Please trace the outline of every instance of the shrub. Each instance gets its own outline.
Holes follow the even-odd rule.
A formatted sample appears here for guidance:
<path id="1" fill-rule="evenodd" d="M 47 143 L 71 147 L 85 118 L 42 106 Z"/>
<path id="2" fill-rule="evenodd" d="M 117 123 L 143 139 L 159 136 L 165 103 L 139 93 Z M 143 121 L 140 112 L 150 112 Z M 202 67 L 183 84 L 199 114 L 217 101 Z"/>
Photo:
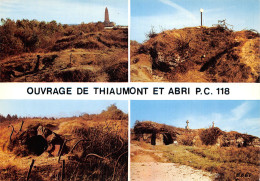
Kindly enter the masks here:
<path id="1" fill-rule="evenodd" d="M 127 113 L 126 115 L 124 112 L 117 108 L 118 107 L 114 104 L 110 105 L 108 108 L 107 106 L 107 110 L 103 110 L 101 114 L 100 113 L 100 117 L 107 119 L 118 120 L 123 120 L 128 119 Z"/>
<path id="2" fill-rule="evenodd" d="M 85 33 L 94 32 L 100 31 L 104 29 L 103 23 L 90 23 L 86 24 L 82 23 L 81 25 L 71 25 L 73 26 L 66 25 L 62 25 L 54 21 L 49 22 L 33 20 L 28 20 L 26 19 L 14 21 L 10 19 L 1 19 L 2 24 L 0 27 L 0 45 L 1 43 L 0 52 L 0 60 L 10 55 L 14 55 L 19 54 L 25 52 L 34 52 L 40 49 L 44 49 L 51 50 L 57 40 L 62 36 L 77 35 Z"/>
<path id="3" fill-rule="evenodd" d="M 201 130 L 200 136 L 199 134 L 201 140 L 203 144 L 208 145 L 213 145 L 217 143 L 218 136 L 219 137 L 222 133 L 222 131 L 217 127 L 214 127 L 206 129 L 202 131 Z"/>
<path id="4" fill-rule="evenodd" d="M 154 27 L 151 27 L 151 29 L 146 35 L 147 38 L 150 39 L 148 38 L 153 38 L 157 36 L 157 34 L 154 29 Z"/>

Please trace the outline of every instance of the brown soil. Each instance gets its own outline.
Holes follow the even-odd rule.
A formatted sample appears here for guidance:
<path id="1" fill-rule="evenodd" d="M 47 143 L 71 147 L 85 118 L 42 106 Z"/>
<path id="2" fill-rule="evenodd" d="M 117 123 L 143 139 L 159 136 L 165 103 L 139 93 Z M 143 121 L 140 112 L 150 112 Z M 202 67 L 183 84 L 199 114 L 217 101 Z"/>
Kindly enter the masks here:
<path id="1" fill-rule="evenodd" d="M 259 80 L 260 72 L 260 56 L 259 45 L 260 39 L 259 34 L 251 31 L 245 31 L 235 32 L 219 27 L 195 27 L 193 28 L 187 28 L 176 30 L 170 30 L 157 34 L 142 44 L 132 41 L 131 44 L 131 81 L 136 82 L 141 81 L 145 82 L 149 81 L 158 82 L 256 82 Z"/>

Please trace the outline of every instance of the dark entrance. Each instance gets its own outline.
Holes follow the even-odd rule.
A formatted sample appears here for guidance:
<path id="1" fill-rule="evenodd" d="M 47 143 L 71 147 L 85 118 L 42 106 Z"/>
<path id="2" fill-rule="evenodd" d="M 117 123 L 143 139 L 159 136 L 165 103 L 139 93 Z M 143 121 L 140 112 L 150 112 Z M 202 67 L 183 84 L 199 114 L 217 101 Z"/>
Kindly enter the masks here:
<path id="1" fill-rule="evenodd" d="M 173 143 L 173 139 L 171 135 L 172 134 L 166 133 L 164 133 L 163 136 L 163 141 L 165 145 L 168 145 Z"/>
<path id="2" fill-rule="evenodd" d="M 28 139 L 25 144 L 26 144 L 29 151 L 30 152 L 35 155 L 39 156 L 40 155 L 46 150 L 48 145 L 47 146 L 47 141 L 40 135 L 36 135 L 38 136 L 33 136 Z"/>
<path id="3" fill-rule="evenodd" d="M 151 139 L 151 143 L 152 145 L 156 145 L 156 133 L 152 133 Z"/>

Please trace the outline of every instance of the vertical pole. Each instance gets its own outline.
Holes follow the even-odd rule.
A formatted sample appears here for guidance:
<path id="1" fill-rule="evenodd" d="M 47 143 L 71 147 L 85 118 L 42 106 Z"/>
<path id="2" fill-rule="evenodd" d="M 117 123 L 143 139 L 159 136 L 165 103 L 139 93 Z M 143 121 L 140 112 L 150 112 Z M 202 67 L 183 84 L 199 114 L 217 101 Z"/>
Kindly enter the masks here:
<path id="1" fill-rule="evenodd" d="M 62 167 L 61 180 L 62 181 L 64 180 L 65 172 L 65 160 L 62 160 Z"/>
<path id="2" fill-rule="evenodd" d="M 9 137 L 10 142 L 12 142 L 12 138 L 11 138 L 14 131 L 14 127 L 11 125 L 7 127 L 12 127 L 12 131 L 10 135 L 10 139 Z"/>
<path id="3" fill-rule="evenodd" d="M 22 121 L 19 132 L 21 131 L 24 123 L 23 119 Z"/>
<path id="4" fill-rule="evenodd" d="M 30 167 L 27 177 L 26 181 L 27 180 L 28 181 L 31 173 L 32 168 L 34 164 L 34 161 L 36 160 L 32 159 L 32 163 L 31 163 Z"/>
<path id="5" fill-rule="evenodd" d="M 201 13 L 201 27 L 202 25 L 202 11 Z"/>
<path id="6" fill-rule="evenodd" d="M 67 140 L 65 140 L 62 145 L 59 151 L 58 155 L 59 155 L 58 162 L 59 164 L 60 160 L 65 143 L 66 145 Z"/>

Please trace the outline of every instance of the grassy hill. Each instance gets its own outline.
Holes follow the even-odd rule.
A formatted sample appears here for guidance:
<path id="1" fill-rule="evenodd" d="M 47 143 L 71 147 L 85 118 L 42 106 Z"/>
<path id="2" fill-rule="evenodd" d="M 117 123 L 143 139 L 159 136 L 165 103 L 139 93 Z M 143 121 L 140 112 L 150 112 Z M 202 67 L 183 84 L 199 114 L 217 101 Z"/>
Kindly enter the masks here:
<path id="1" fill-rule="evenodd" d="M 219 26 L 217 27 L 195 27 L 180 29 L 169 30 L 158 33 L 151 32 L 148 35 L 149 39 L 142 44 L 132 41 L 131 44 L 131 80 L 134 81 L 184 82 L 255 82 L 259 81 L 260 68 L 259 47 L 260 47 L 259 34 L 252 31 L 241 31 L 235 32 Z"/>
<path id="2" fill-rule="evenodd" d="M 109 29 L 104 29 L 103 23 L 92 23 L 76 25 L 63 25 L 59 24 L 54 21 L 50 22 L 39 22 L 35 20 L 18 20 L 15 22 L 9 19 L 1 21 L 4 23 L 0 27 L 0 42 L 1 46 L 0 57 L 0 64 L 1 72 L 0 81 L 5 82 L 127 82 L 128 78 L 128 30 L 119 28 Z"/>

